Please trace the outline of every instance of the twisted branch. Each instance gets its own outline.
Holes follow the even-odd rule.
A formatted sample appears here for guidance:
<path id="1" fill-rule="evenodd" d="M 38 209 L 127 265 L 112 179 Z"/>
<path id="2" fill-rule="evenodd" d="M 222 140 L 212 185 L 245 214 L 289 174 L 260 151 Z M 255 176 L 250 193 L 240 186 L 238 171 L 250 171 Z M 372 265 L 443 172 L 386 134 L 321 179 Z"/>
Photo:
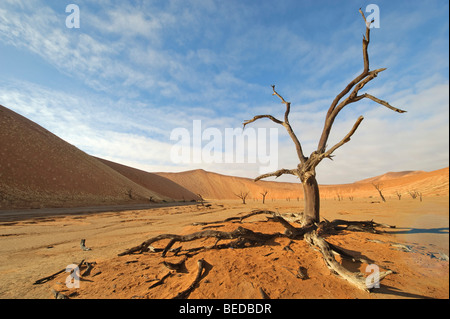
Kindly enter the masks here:
<path id="1" fill-rule="evenodd" d="M 359 10 L 366 24 L 366 32 L 364 37 L 363 35 L 363 55 L 364 67 L 362 73 L 355 78 L 335 97 L 328 110 L 324 126 L 317 150 L 318 153 L 324 153 L 326 148 L 326 144 L 334 121 L 339 112 L 347 105 L 358 101 L 364 98 L 368 98 L 399 113 L 404 113 L 406 111 L 393 107 L 387 102 L 379 99 L 369 94 L 365 93 L 358 96 L 358 92 L 368 83 L 379 75 L 377 74 L 387 69 L 383 68 L 377 69 L 373 71 L 369 71 L 369 62 L 368 47 L 370 40 L 370 26 L 373 21 L 368 22 L 364 14 L 360 8 Z M 353 90 L 346 99 L 341 102 L 342 98 L 349 93 L 353 88 Z"/>
<path id="2" fill-rule="evenodd" d="M 253 119 L 245 121 L 243 124 L 245 129 L 245 126 L 259 119 L 263 118 L 267 118 L 278 124 L 282 125 L 287 131 L 293 141 L 295 145 L 298 157 L 301 163 L 303 163 L 308 159 L 303 155 L 303 151 L 300 143 L 291 126 L 289 122 L 290 105 L 291 103 L 286 101 L 275 89 L 275 85 L 272 85 L 273 93 L 272 95 L 279 97 L 282 103 L 286 105 L 286 109 L 284 117 L 284 121 L 279 120 L 271 115 L 256 115 Z M 264 178 L 263 176 L 258 179 Z M 283 174 L 278 175 L 277 177 Z"/>
<path id="3" fill-rule="evenodd" d="M 353 126 L 350 132 L 339 142 L 323 154 L 322 157 L 324 158 L 326 157 L 331 159 L 331 154 L 337 149 L 346 143 L 349 142 L 351 137 L 355 132 L 364 118 L 362 117 L 364 116 L 360 116 L 357 120 L 355 124 Z"/>
<path id="4" fill-rule="evenodd" d="M 254 179 L 255 182 L 261 179 L 274 176 L 277 178 L 285 174 L 289 174 L 297 176 L 297 174 L 296 169 L 281 169 L 279 170 L 271 173 L 267 173 L 259 176 Z"/>

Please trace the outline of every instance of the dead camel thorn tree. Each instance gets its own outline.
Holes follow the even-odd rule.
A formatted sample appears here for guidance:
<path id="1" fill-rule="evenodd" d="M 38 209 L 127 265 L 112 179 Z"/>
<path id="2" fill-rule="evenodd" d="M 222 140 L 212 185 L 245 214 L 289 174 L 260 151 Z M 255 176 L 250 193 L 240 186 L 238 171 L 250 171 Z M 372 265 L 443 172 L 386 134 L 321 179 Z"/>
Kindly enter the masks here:
<path id="1" fill-rule="evenodd" d="M 382 193 L 382 188 L 381 190 L 382 185 L 373 183 L 372 184 L 379 193 L 380 196 L 384 203 L 385 201 L 386 203 L 386 200 Z"/>
<path id="2" fill-rule="evenodd" d="M 255 181 L 272 176 L 278 177 L 284 174 L 296 175 L 302 182 L 304 193 L 305 209 L 299 220 L 294 220 L 302 226 L 295 227 L 281 215 L 272 211 L 264 210 L 257 210 L 239 217 L 231 217 L 221 221 L 193 223 L 202 226 L 227 223 L 243 223 L 244 219 L 257 215 L 268 215 L 268 221 L 281 224 L 284 228 L 284 233 L 279 232 L 267 234 L 250 230 L 240 226 L 230 232 L 206 229 L 186 235 L 166 234 L 161 234 L 146 240 L 139 245 L 123 251 L 119 256 L 149 252 L 162 252 L 161 258 L 169 252 L 176 254 L 185 252 L 186 256 L 192 256 L 206 249 L 244 248 L 265 245 L 268 241 L 278 238 L 288 238 L 292 241 L 299 240 L 305 240 L 312 247 L 320 252 L 324 258 L 324 262 L 329 269 L 362 290 L 369 291 L 370 288 L 365 278 L 361 274 L 351 272 L 347 269 L 334 258 L 334 253 L 349 260 L 367 263 L 372 263 L 363 258 L 350 255 L 342 249 L 326 241 L 322 235 L 339 232 L 343 230 L 376 233 L 380 233 L 375 227 L 395 227 L 370 221 L 324 220 L 320 222 L 320 204 L 319 191 L 315 169 L 324 158 L 331 158 L 334 151 L 349 141 L 364 118 L 359 117 L 347 135 L 335 145 L 327 149 L 327 142 L 334 120 L 343 108 L 364 98 L 370 99 L 399 113 L 406 112 L 392 106 L 386 102 L 366 93 L 360 94 L 360 90 L 369 82 L 385 69 L 378 69 L 371 71 L 369 67 L 368 47 L 370 39 L 370 24 L 374 21 L 368 22 L 360 8 L 361 13 L 366 25 L 366 33 L 363 39 L 363 52 L 364 68 L 361 74 L 351 81 L 334 99 L 326 115 L 324 127 L 317 148 L 308 158 L 304 155 L 301 145 L 289 122 L 290 103 L 285 100 L 272 85 L 273 95 L 277 96 L 286 107 L 283 122 L 271 115 L 259 115 L 250 120 L 244 122 L 244 126 L 262 118 L 267 118 L 285 127 L 295 145 L 300 163 L 293 169 L 281 169 L 275 172 L 258 176 Z M 205 238 L 215 238 L 215 243 L 211 246 L 206 246 L 182 249 L 182 246 L 172 249 L 174 244 L 187 242 Z M 164 248 L 154 248 L 153 244 L 163 240 L 170 240 Z M 379 274 L 379 280 L 393 272 L 389 270 Z M 199 274 L 203 270 L 199 259 Z M 225 244 L 217 244 L 222 240 L 227 240 Z"/>
<path id="3" fill-rule="evenodd" d="M 331 130 L 333 124 L 337 116 L 343 108 L 350 104 L 357 102 L 365 98 L 369 99 L 398 113 L 404 113 L 406 111 L 393 107 L 389 103 L 367 93 L 359 93 L 364 86 L 378 76 L 378 74 L 387 69 L 383 68 L 372 70 L 369 69 L 369 62 L 368 47 L 370 40 L 370 25 L 374 21 L 368 22 L 360 8 L 360 12 L 366 24 L 366 33 L 362 41 L 364 68 L 362 73 L 353 79 L 335 98 L 332 102 L 327 112 L 323 129 L 318 145 L 317 149 L 311 153 L 309 157 L 305 156 L 301 144 L 293 130 L 289 122 L 289 116 L 291 103 L 286 101 L 275 89 L 275 85 L 272 85 L 273 95 L 277 96 L 286 107 L 284 116 L 284 120 L 280 120 L 271 115 L 258 115 L 242 124 L 245 126 L 255 121 L 263 118 L 267 118 L 278 124 L 282 125 L 286 129 L 296 148 L 298 158 L 300 162 L 295 169 L 281 169 L 275 172 L 262 175 L 256 178 L 255 181 L 272 176 L 278 177 L 285 174 L 290 174 L 298 177 L 303 185 L 305 207 L 304 209 L 305 225 L 317 223 L 320 221 L 320 202 L 319 189 L 316 177 L 316 173 L 315 169 L 324 158 L 332 159 L 333 152 L 346 143 L 349 142 L 351 137 L 355 132 L 363 119 L 363 115 L 359 117 L 349 132 L 342 140 L 332 147 L 327 149 L 327 143 Z"/>
<path id="4" fill-rule="evenodd" d="M 236 194 L 234 195 L 238 197 L 242 200 L 243 204 L 246 204 L 246 199 L 249 194 L 249 192 L 246 192 L 242 191 L 238 194 Z"/>
<path id="5" fill-rule="evenodd" d="M 263 195 L 262 196 L 262 203 L 265 204 L 265 199 L 268 193 L 268 192 L 269 191 L 265 190 L 259 194 Z"/>

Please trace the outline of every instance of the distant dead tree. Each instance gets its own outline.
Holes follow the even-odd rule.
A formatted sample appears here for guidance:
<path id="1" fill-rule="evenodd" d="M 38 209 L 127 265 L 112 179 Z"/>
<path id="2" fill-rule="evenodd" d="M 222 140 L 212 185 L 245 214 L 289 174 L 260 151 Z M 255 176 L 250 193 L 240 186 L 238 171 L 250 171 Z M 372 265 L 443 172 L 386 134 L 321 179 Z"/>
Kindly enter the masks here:
<path id="1" fill-rule="evenodd" d="M 399 200 L 401 200 L 402 194 L 398 191 L 396 191 L 396 194 Z"/>
<path id="2" fill-rule="evenodd" d="M 380 196 L 384 203 L 385 201 L 386 203 L 386 200 L 382 193 L 381 188 L 381 186 L 378 182 L 377 184 L 373 183 L 372 184 L 376 189 L 379 193 Z"/>
<path id="3" fill-rule="evenodd" d="M 417 192 L 417 196 L 418 195 L 421 202 L 422 202 L 422 193 L 421 192 Z"/>
<path id="4" fill-rule="evenodd" d="M 197 194 L 198 198 L 199 196 L 199 201 L 202 206 L 204 206 L 204 203 L 205 201 L 201 194 Z"/>
<path id="5" fill-rule="evenodd" d="M 408 192 L 413 199 L 416 199 L 418 196 L 421 202 L 422 200 L 422 193 L 416 190 L 412 191 L 408 191 Z"/>
<path id="6" fill-rule="evenodd" d="M 259 194 L 263 195 L 262 196 L 262 202 L 264 205 L 266 196 L 268 193 L 268 192 L 269 191 L 265 190 Z"/>
<path id="7" fill-rule="evenodd" d="M 416 190 L 412 191 L 409 190 L 408 192 L 410 196 L 414 199 L 416 199 L 418 196 L 420 199 L 421 202 L 422 200 L 422 193 Z"/>
<path id="8" fill-rule="evenodd" d="M 129 189 L 128 189 L 126 193 L 129 197 L 131 199 L 133 199 L 132 195 L 132 191 L 133 192 L 131 188 Z"/>
<path id="9" fill-rule="evenodd" d="M 417 192 L 416 191 L 412 191 L 408 190 L 408 194 L 413 198 L 411 199 L 415 199 L 417 196 Z"/>
<path id="10" fill-rule="evenodd" d="M 246 199 L 249 193 L 250 192 L 246 192 L 242 191 L 238 194 L 236 194 L 234 195 L 242 199 L 243 204 L 246 204 Z"/>

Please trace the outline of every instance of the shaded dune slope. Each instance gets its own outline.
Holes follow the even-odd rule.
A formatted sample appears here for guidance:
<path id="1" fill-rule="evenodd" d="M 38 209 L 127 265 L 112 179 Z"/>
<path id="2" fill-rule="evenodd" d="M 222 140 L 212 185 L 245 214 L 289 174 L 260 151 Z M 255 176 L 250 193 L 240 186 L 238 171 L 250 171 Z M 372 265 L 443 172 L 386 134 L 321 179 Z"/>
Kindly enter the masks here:
<path id="1" fill-rule="evenodd" d="M 118 172 L 132 181 L 150 190 L 167 197 L 176 200 L 183 200 L 190 201 L 199 199 L 198 196 L 187 189 L 168 179 L 159 175 L 130 167 L 100 158 L 95 158 L 98 160 Z"/>
<path id="2" fill-rule="evenodd" d="M 129 179 L 105 164 L 68 143 L 37 124 L 18 114 L 0 105 L 0 208 L 31 208 L 54 207 L 71 207 L 76 206 L 131 203 L 138 201 L 148 202 L 150 196 L 157 200 L 170 199 Z M 132 199 L 129 195 L 128 190 L 132 190 Z"/>

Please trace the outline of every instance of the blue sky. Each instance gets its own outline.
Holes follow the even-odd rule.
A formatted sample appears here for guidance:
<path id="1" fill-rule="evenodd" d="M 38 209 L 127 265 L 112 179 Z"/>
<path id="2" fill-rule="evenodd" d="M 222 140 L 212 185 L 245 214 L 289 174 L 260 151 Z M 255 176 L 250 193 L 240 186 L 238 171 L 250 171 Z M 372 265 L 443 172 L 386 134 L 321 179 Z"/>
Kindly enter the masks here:
<path id="1" fill-rule="evenodd" d="M 300 1 L 296 0 L 200 1 L 99 1 L 1 0 L 0 5 L 0 103 L 31 119 L 87 153 L 153 172 L 186 170 L 200 168 L 221 173 L 255 178 L 258 174 L 258 164 L 218 164 L 198 163 L 176 164 L 171 161 L 170 152 L 175 142 L 170 140 L 170 133 L 176 128 L 192 129 L 193 120 L 201 120 L 204 128 L 240 128 L 243 121 L 259 114 L 269 114 L 283 118 L 283 105 L 272 94 L 272 83 L 283 97 L 292 103 L 290 121 L 307 155 L 316 149 L 325 115 L 332 100 L 363 67 L 361 43 L 365 27 L 358 10 L 372 3 L 380 8 L 380 28 L 372 30 L 369 51 L 371 69 L 386 67 L 385 71 L 364 88 L 366 92 L 409 112 L 398 114 L 367 99 L 348 106 L 339 115 L 331 132 L 329 145 L 336 143 L 348 132 L 359 115 L 366 117 L 350 141 L 335 152 L 334 161 L 324 160 L 317 169 L 318 182 L 324 184 L 347 183 L 391 171 L 414 170 L 433 170 L 449 166 L 449 33 L 448 1 Z M 252 124 L 254 128 L 279 127 L 278 168 L 294 168 L 297 164 L 295 149 L 284 128 L 269 121 L 261 120 Z M 80 28 L 66 28 L 66 6 L 72 3 L 80 7 Z M 288 177 L 280 177 L 284 181 L 296 181 Z"/>

